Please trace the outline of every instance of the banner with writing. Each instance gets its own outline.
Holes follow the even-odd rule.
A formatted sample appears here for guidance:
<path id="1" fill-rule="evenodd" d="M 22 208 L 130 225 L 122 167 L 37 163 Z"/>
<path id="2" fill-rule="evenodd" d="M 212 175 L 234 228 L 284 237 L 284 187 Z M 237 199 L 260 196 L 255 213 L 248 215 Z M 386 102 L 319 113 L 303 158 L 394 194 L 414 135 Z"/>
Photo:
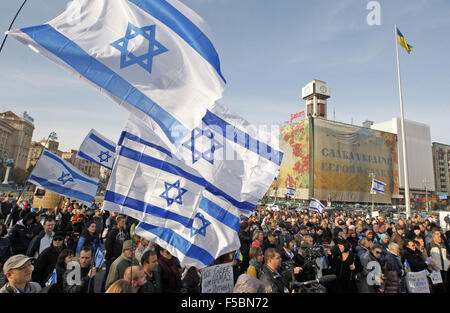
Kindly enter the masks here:
<path id="1" fill-rule="evenodd" d="M 226 263 L 207 267 L 202 269 L 202 293 L 232 293 L 234 286 L 233 269 L 231 263 Z"/>

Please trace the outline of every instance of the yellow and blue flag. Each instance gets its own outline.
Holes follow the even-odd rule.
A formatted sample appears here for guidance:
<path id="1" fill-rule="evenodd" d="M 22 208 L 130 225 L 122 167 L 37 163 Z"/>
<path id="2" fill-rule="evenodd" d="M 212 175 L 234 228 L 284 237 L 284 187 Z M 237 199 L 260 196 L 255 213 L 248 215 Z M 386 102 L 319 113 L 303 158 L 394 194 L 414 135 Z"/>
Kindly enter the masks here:
<path id="1" fill-rule="evenodd" d="M 407 260 L 405 260 L 403 265 L 404 265 L 405 274 L 406 273 L 411 272 L 411 268 Z"/>
<path id="2" fill-rule="evenodd" d="M 405 48 L 409 55 L 413 47 L 407 44 L 406 40 L 403 35 L 399 30 L 397 27 L 397 39 L 400 45 Z"/>
<path id="3" fill-rule="evenodd" d="M 51 276 L 47 282 L 46 281 L 45 286 L 50 286 L 48 285 L 56 284 L 57 282 L 57 274 L 56 269 L 54 269 Z"/>
<path id="4" fill-rule="evenodd" d="M 243 261 L 243 256 L 240 250 L 238 249 L 236 252 L 236 259 L 240 261 Z"/>

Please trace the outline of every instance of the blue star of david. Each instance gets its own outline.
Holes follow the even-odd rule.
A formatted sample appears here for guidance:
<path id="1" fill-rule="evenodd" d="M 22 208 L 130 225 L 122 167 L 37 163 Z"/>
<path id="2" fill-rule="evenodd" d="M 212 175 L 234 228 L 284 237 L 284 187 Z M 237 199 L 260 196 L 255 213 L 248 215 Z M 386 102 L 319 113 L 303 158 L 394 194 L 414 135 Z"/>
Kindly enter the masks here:
<path id="1" fill-rule="evenodd" d="M 112 157 L 113 156 L 109 155 L 109 151 L 101 151 L 99 155 L 98 156 L 99 159 L 101 163 L 103 162 L 107 162 L 110 160 L 108 159 Z"/>
<path id="2" fill-rule="evenodd" d="M 121 69 L 132 65 L 137 64 L 143 68 L 150 73 L 152 72 L 153 57 L 159 55 L 168 51 L 168 49 L 155 39 L 156 25 L 146 26 L 141 28 L 137 27 L 130 23 L 128 25 L 125 36 L 110 44 L 111 46 L 115 48 L 121 52 L 120 67 Z M 128 51 L 128 45 L 130 40 L 135 38 L 140 35 L 149 41 L 148 48 L 148 52 L 140 56 L 137 56 L 130 51 Z"/>
<path id="3" fill-rule="evenodd" d="M 169 182 L 164 182 L 165 186 L 165 191 L 159 196 L 161 197 L 167 200 L 167 204 L 169 206 L 174 202 L 179 203 L 177 204 L 182 204 L 182 197 L 187 191 L 187 189 L 181 188 L 180 185 L 180 179 L 173 184 L 167 183 Z M 174 198 L 170 198 L 169 195 L 169 191 L 173 188 L 174 188 L 178 190 L 178 195 Z"/>
<path id="4" fill-rule="evenodd" d="M 208 129 L 204 130 L 197 128 L 192 130 L 190 139 L 189 139 L 181 145 L 192 151 L 192 163 L 196 162 L 201 158 L 202 158 L 214 165 L 214 152 L 224 146 L 218 142 L 214 137 L 214 133 Z M 210 139 L 211 145 L 209 149 L 203 152 L 196 150 L 196 140 L 202 136 L 205 136 Z"/>
<path id="5" fill-rule="evenodd" d="M 62 176 L 57 179 L 57 180 L 61 182 L 63 185 L 67 182 L 69 181 L 73 182 L 74 181 L 70 174 L 70 173 L 65 174 L 64 171 L 63 171 L 61 175 Z M 66 179 L 64 178 L 69 177 Z"/>
<path id="6" fill-rule="evenodd" d="M 205 218 L 201 213 L 197 213 L 194 219 L 197 218 L 202 222 L 202 226 L 199 228 L 192 227 L 190 231 L 190 236 L 191 238 L 197 234 L 199 234 L 203 236 L 206 236 L 206 228 L 212 223 L 205 219 Z"/>

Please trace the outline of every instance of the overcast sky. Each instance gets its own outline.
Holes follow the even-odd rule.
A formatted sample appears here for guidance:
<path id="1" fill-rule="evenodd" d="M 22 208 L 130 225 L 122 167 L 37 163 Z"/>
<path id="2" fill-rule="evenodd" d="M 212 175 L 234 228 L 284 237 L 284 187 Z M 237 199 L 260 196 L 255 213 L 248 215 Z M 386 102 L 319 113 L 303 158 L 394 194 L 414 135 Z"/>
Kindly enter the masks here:
<path id="1" fill-rule="evenodd" d="M 443 92 L 450 89 L 450 18 L 450 0 L 379 0 L 381 25 L 368 26 L 367 15 L 373 10 L 367 10 L 367 0 L 182 0 L 202 17 L 210 26 L 221 61 L 222 72 L 227 80 L 227 85 L 221 102 L 252 123 L 269 125 L 289 120 L 290 114 L 303 110 L 305 105 L 301 97 L 301 89 L 309 80 L 318 79 L 327 82 L 331 88 L 331 97 L 328 101 L 328 118 L 333 120 L 333 109 L 337 121 L 359 125 L 367 119 L 379 123 L 400 115 L 394 36 L 394 23 L 398 26 L 413 49 L 410 55 L 401 47 L 400 54 L 405 112 L 405 118 L 430 125 L 432 141 L 450 144 L 449 97 Z M 116 142 L 128 115 L 125 110 L 90 86 L 64 71 L 51 62 L 27 48 L 12 38 L 8 38 L 6 45 L 0 55 L 0 111 L 11 110 L 20 116 L 25 111 L 36 120 L 33 141 L 46 137 L 53 130 L 58 134 L 61 150 L 78 149 L 91 127 Z M 16 21 L 14 29 L 45 23 L 61 13 L 69 1 L 57 0 L 29 0 Z M 5 31 L 23 0 L 3 0 L 0 12 L 0 28 Z"/>

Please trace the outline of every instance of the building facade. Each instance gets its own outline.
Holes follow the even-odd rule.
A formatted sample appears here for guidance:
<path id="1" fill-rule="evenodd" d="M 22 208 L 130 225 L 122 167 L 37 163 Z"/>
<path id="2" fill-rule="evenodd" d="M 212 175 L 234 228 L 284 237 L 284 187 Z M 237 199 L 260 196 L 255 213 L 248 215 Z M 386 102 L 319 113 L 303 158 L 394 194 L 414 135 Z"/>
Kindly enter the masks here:
<path id="1" fill-rule="evenodd" d="M 59 142 L 52 140 L 47 141 L 45 138 L 38 142 L 34 142 L 34 141 L 31 143 L 29 151 L 27 160 L 26 167 L 28 170 L 30 167 L 34 167 L 37 162 L 38 161 L 45 146 L 46 149 L 60 156 L 62 152 L 58 150 L 59 144 Z"/>
<path id="2" fill-rule="evenodd" d="M 98 164 L 85 159 L 79 158 L 76 157 L 77 153 L 77 150 L 72 149 L 72 150 L 66 152 L 62 152 L 61 157 L 69 162 L 82 171 L 82 172 L 91 177 L 97 178 L 101 178 L 101 166 Z"/>
<path id="3" fill-rule="evenodd" d="M 10 110 L 6 112 L 0 113 L 0 144 L 2 147 L 2 152 L 6 153 L 1 158 L 9 158 L 14 160 L 14 167 L 25 171 L 34 128 L 33 123 L 27 119 L 18 116 Z"/>
<path id="4" fill-rule="evenodd" d="M 447 195 L 450 191 L 450 183 L 449 185 L 450 177 L 450 145 L 447 145 L 439 143 L 433 142 L 432 145 L 432 151 L 434 172 L 436 191 Z"/>

